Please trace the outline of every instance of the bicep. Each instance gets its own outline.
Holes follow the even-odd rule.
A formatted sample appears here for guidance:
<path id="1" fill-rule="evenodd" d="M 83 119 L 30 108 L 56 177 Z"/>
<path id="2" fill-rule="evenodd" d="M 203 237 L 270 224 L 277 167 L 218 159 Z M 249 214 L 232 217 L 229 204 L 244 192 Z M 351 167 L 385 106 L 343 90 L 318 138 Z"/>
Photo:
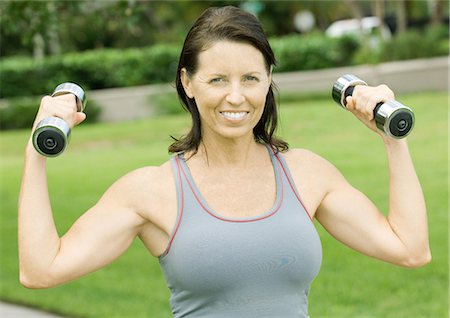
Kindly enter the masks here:
<path id="1" fill-rule="evenodd" d="M 317 212 L 316 217 L 325 229 L 338 240 L 353 249 L 366 255 L 388 262 L 401 265 L 402 256 L 406 253 L 405 247 L 393 230 L 387 219 L 365 195 L 350 185 L 341 177 L 339 182 L 326 194 L 321 203 Z"/>
<path id="2" fill-rule="evenodd" d="M 99 269 L 117 259 L 131 244 L 138 233 L 141 226 L 144 222 L 142 218 L 136 213 L 131 205 L 127 204 L 126 196 L 128 192 L 123 182 L 119 182 L 111 187 L 102 197 L 99 202 L 80 217 L 60 240 L 60 247 L 58 253 L 53 262 L 50 269 L 50 277 L 55 285 L 63 283 L 77 278 Z"/>

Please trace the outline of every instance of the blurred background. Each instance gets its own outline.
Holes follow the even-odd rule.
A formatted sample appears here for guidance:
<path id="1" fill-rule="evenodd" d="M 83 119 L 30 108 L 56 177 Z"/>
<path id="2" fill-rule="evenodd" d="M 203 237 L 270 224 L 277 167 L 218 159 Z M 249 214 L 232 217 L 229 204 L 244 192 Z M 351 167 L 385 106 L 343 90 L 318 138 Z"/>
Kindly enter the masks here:
<path id="1" fill-rule="evenodd" d="M 316 223 L 324 248 L 324 260 L 320 274 L 313 284 L 310 297 L 310 317 L 409 317 L 448 317 L 448 162 L 449 0 L 294 1 L 4 1 L 0 3 L 0 253 L 0 300 L 37 308 L 69 317 L 170 317 L 169 294 L 157 260 L 149 255 L 138 239 L 118 261 L 82 279 L 48 290 L 27 290 L 18 283 L 17 238 L 17 202 L 23 164 L 23 152 L 41 96 L 52 92 L 59 83 L 67 81 L 78 83 L 87 91 L 87 121 L 75 129 L 70 145 L 63 155 L 48 162 L 49 185 L 56 224 L 61 236 L 84 211 L 94 204 L 111 183 L 124 174 L 141 166 L 161 164 L 171 156 L 166 152 L 172 136 L 178 137 L 185 133 L 190 124 L 189 116 L 180 107 L 173 84 L 179 54 L 185 35 L 194 21 L 206 7 L 230 5 L 238 6 L 256 15 L 262 22 L 278 61 L 273 78 L 278 85 L 281 123 L 279 133 L 291 146 L 308 148 L 326 158 L 339 168 L 351 183 L 364 192 L 386 212 L 388 199 L 388 178 L 383 146 L 375 136 L 333 102 L 330 95 L 333 82 L 344 73 L 353 73 L 374 86 L 385 82 L 395 91 L 397 100 L 414 109 L 417 124 L 408 139 L 427 201 L 433 262 L 424 268 L 408 270 L 363 257 L 337 242 Z"/>
<path id="2" fill-rule="evenodd" d="M 109 88 L 138 86 L 173 82 L 180 47 L 187 31 L 198 15 L 207 7 L 229 5 L 239 6 L 257 15 L 263 24 L 279 62 L 274 72 L 289 72 L 368 64 L 375 65 L 383 62 L 442 56 L 448 55 L 448 19 L 449 1 L 440 0 L 303 1 L 52 1 L 4 1 L 0 2 L 1 19 L 0 24 L 0 65 L 1 69 L 0 106 L 0 129 L 28 127 L 34 115 L 36 98 L 24 98 L 51 93 L 59 82 L 74 81 L 89 91 Z M 150 114 L 152 106 L 158 107 L 160 96 L 151 101 L 133 101 L 134 107 L 130 109 L 130 114 L 117 115 L 112 104 L 117 95 L 117 90 L 113 97 L 92 95 L 90 106 L 87 110 L 89 121 L 104 120 L 121 120 Z M 177 107 L 160 107 L 158 111 L 178 111 Z M 140 91 L 132 94 L 149 95 L 152 90 Z M 15 110 L 19 110 L 22 116 L 15 116 Z M 135 104 L 153 104 L 140 107 Z M 155 91 L 162 92 L 160 86 Z"/>

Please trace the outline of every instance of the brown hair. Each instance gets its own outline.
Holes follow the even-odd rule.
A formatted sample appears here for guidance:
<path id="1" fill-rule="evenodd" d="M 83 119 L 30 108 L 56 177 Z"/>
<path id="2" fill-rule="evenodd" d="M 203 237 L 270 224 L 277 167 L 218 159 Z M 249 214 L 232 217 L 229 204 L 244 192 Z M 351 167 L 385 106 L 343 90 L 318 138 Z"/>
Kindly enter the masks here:
<path id="1" fill-rule="evenodd" d="M 186 37 L 180 56 L 176 77 L 176 88 L 183 107 L 190 112 L 192 119 L 192 126 L 190 132 L 179 139 L 172 137 L 175 141 L 169 148 L 169 153 L 174 153 L 186 151 L 197 151 L 202 139 L 200 117 L 195 100 L 188 97 L 185 92 L 181 81 L 181 71 L 184 67 L 191 76 L 197 71 L 199 53 L 205 50 L 217 41 L 226 40 L 247 43 L 253 46 L 263 54 L 268 74 L 276 63 L 276 59 L 260 23 L 254 15 L 232 6 L 218 8 L 212 7 L 204 11 L 191 28 Z M 287 151 L 288 143 L 274 136 L 278 122 L 278 112 L 274 94 L 275 87 L 272 82 L 266 97 L 265 107 L 261 118 L 253 130 L 255 141 L 268 144 L 277 151 Z"/>

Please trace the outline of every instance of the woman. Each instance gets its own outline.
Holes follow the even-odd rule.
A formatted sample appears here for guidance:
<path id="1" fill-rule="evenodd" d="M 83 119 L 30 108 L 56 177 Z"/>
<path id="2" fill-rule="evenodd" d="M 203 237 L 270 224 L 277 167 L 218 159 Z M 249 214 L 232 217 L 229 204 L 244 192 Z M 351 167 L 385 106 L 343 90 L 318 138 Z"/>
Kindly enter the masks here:
<path id="1" fill-rule="evenodd" d="M 423 195 L 409 154 L 406 140 L 395 140 L 381 134 L 389 161 L 390 187 L 389 213 L 387 219 L 367 197 L 349 184 L 334 166 L 314 153 L 303 149 L 289 149 L 286 142 L 273 136 L 277 125 L 277 107 L 274 100 L 272 74 L 275 58 L 261 26 L 255 17 L 234 7 L 209 8 L 200 16 L 186 37 L 178 67 L 176 85 L 182 105 L 191 113 L 193 124 L 190 132 L 170 146 L 169 151 L 176 154 L 172 159 L 158 167 L 145 167 L 125 175 L 110 187 L 96 205 L 83 214 L 63 237 L 59 238 L 52 216 L 45 172 L 46 159 L 40 155 L 28 144 L 19 208 L 19 240 L 20 278 L 23 285 L 32 288 L 47 288 L 73 280 L 105 266 L 120 256 L 138 235 L 151 254 L 159 258 L 171 293 L 171 306 L 175 317 L 306 317 L 310 284 L 319 271 L 322 256 L 319 238 L 311 220 L 315 218 L 337 239 L 355 250 L 372 257 L 401 266 L 418 267 L 430 262 L 426 210 Z M 352 97 L 347 98 L 347 108 L 370 129 L 377 133 L 372 112 L 377 103 L 395 98 L 389 87 L 382 85 L 377 87 L 356 86 Z M 48 116 L 58 116 L 74 126 L 83 121 L 86 115 L 76 112 L 74 96 L 43 97 L 35 123 Z"/>

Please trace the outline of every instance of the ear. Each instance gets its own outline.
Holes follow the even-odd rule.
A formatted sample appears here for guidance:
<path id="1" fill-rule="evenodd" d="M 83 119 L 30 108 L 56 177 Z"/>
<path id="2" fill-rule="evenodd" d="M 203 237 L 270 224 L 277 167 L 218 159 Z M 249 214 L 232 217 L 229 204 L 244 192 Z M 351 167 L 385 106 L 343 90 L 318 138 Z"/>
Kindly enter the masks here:
<path id="1" fill-rule="evenodd" d="M 181 71 L 180 78 L 185 92 L 188 97 L 192 99 L 194 96 L 193 92 L 192 91 L 192 85 L 191 80 L 186 69 L 187 68 L 182 68 Z"/>
<path id="2" fill-rule="evenodd" d="M 273 65 L 270 66 L 269 75 L 269 83 L 272 83 L 273 75 L 272 77 L 273 73 Z"/>

